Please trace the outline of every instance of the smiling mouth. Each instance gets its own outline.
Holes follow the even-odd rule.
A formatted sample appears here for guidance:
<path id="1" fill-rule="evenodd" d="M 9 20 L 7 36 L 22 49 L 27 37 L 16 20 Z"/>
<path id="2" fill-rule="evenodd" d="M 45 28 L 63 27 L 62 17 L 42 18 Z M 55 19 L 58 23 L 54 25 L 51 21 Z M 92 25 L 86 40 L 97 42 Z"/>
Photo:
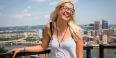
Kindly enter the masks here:
<path id="1" fill-rule="evenodd" d="M 68 18 L 69 17 L 71 16 L 67 13 L 64 13 L 63 15 Z"/>

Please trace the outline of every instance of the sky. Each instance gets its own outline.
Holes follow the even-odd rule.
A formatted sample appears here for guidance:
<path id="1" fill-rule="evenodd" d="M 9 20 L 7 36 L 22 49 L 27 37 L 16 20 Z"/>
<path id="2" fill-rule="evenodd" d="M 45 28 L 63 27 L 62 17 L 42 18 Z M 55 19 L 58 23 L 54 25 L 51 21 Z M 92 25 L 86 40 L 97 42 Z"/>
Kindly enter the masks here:
<path id="1" fill-rule="evenodd" d="M 49 17 L 51 12 L 55 9 L 55 7 L 59 1 L 62 1 L 60 0 L 0 0 L 0 27 L 17 26 L 29 26 L 40 25 L 44 25 L 48 23 L 50 19 Z M 79 25 L 85 24 L 94 23 L 94 21 L 100 21 L 101 24 L 102 20 L 103 19 L 108 21 L 108 24 L 116 24 L 115 21 L 116 23 L 116 0 L 72 0 L 72 1 L 74 4 L 76 16 L 76 23 Z"/>

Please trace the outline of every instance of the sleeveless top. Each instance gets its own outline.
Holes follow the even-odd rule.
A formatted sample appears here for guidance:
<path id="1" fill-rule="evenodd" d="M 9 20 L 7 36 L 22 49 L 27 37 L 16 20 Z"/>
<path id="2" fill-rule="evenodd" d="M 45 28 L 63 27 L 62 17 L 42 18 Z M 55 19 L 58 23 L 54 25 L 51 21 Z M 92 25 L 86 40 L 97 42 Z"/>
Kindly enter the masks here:
<path id="1" fill-rule="evenodd" d="M 57 38 L 53 35 L 52 34 L 52 38 L 54 39 L 50 40 L 50 47 L 51 49 L 50 54 L 50 58 L 77 58 L 76 53 L 76 44 L 73 38 L 70 36 L 71 37 L 67 39 L 67 40 L 60 43 L 60 47 L 59 48 L 59 43 Z"/>

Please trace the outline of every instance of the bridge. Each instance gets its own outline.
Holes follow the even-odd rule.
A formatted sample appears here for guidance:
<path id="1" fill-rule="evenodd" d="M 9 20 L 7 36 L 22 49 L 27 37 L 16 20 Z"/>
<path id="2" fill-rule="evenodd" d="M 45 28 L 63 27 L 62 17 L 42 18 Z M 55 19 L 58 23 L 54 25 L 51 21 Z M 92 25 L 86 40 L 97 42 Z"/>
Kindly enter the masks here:
<path id="1" fill-rule="evenodd" d="M 8 41 L 1 41 L 0 40 L 1 44 L 12 45 L 38 45 L 42 43 L 40 42 L 35 42 L 37 41 L 33 42 L 28 42 L 25 40 L 10 40 Z"/>

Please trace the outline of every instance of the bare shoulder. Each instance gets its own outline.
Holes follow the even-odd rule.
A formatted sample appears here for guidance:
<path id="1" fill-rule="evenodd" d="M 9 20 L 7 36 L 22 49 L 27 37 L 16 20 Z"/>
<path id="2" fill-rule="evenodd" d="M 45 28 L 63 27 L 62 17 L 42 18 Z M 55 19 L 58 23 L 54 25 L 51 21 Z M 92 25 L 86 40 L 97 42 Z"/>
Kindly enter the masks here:
<path id="1" fill-rule="evenodd" d="M 43 33 L 49 34 L 47 35 L 51 36 L 50 33 L 50 23 L 47 23 L 45 26 L 45 32 Z"/>
<path id="2" fill-rule="evenodd" d="M 47 23 L 45 26 L 45 28 L 50 29 L 50 23 Z"/>

